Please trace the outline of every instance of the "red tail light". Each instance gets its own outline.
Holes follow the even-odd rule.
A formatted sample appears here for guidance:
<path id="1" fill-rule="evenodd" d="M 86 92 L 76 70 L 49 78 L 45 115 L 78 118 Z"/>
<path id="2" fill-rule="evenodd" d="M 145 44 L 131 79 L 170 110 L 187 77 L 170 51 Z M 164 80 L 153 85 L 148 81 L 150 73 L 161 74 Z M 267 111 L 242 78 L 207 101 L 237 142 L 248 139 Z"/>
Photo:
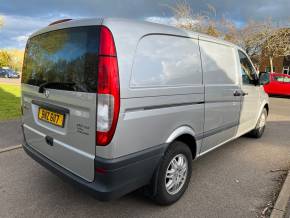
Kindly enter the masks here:
<path id="1" fill-rule="evenodd" d="M 98 62 L 98 87 L 97 96 L 98 100 L 97 105 L 97 121 L 96 144 L 99 145 L 106 145 L 110 143 L 114 135 L 118 119 L 120 106 L 119 76 L 117 59 L 115 46 L 113 37 L 111 31 L 106 27 L 102 26 L 100 34 L 100 42 Z"/>

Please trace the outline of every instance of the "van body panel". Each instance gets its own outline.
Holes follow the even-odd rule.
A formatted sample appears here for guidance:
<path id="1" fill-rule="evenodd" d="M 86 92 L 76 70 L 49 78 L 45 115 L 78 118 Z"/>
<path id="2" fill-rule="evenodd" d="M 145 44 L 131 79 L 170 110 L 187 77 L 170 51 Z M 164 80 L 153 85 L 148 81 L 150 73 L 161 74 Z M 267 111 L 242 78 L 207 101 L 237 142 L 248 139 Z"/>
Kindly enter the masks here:
<path id="1" fill-rule="evenodd" d="M 205 110 L 204 133 L 203 145 L 201 151 L 201 153 L 217 145 L 234 137 L 236 133 L 239 122 L 241 100 L 241 96 L 234 96 L 235 91 L 241 90 L 239 82 L 235 49 L 231 46 L 225 45 L 210 41 L 204 40 L 201 38 L 199 43 L 201 52 L 205 90 Z"/>
<path id="2" fill-rule="evenodd" d="M 135 55 L 140 41 L 144 38 L 151 35 L 172 35 L 180 37 L 184 37 L 196 39 L 199 37 L 196 33 L 187 31 L 164 25 L 158 24 L 153 25 L 150 22 L 134 21 L 126 19 L 112 18 L 108 19 L 104 19 L 103 24 L 109 28 L 114 36 L 118 36 L 114 38 L 117 52 L 118 60 L 119 71 L 120 77 L 120 90 L 121 98 L 129 98 L 133 97 L 144 96 L 144 92 L 140 93 L 141 91 L 132 90 L 130 83 L 135 59 Z M 171 88 L 168 94 L 166 88 L 163 92 L 162 88 L 160 91 L 166 95 L 169 94 L 174 94 L 174 91 L 178 94 L 187 93 L 192 93 L 192 90 L 188 89 L 184 91 L 181 87 L 176 87 L 177 89 L 171 92 Z M 158 92 L 147 90 L 151 94 L 148 96 L 155 95 L 159 96 Z M 150 51 L 148 49 L 147 53 Z"/>
<path id="3" fill-rule="evenodd" d="M 91 18 L 93 19 L 88 19 L 74 20 L 63 22 L 54 25 L 50 25 L 41 29 L 42 30 L 37 31 L 32 34 L 31 34 L 29 38 L 31 38 L 38 35 L 52 31 L 63 29 L 78 27 L 87 26 L 94 26 L 101 25 L 103 21 L 103 18 Z"/>
<path id="4" fill-rule="evenodd" d="M 23 84 L 22 86 L 23 106 L 23 114 L 22 121 L 24 124 L 24 132 L 27 143 L 35 149 L 57 163 L 61 166 L 73 172 L 83 178 L 89 181 L 92 181 L 94 177 L 94 168 L 95 146 L 91 146 L 95 144 L 95 129 L 90 127 L 95 126 L 95 118 L 96 114 L 95 110 L 96 100 L 96 95 L 89 93 L 76 93 L 57 90 L 50 90 L 50 95 L 49 99 L 42 94 L 38 93 L 38 88 Z M 52 105 L 57 105 L 68 109 L 70 113 L 66 115 L 65 125 L 64 128 L 56 127 L 51 124 L 38 120 L 38 110 L 40 106 L 33 103 L 35 100 L 48 103 Z M 47 145 L 46 136 L 53 137 L 53 146 Z"/>
<path id="5" fill-rule="evenodd" d="M 114 153 L 116 157 L 135 152 L 140 151 L 165 142 L 172 132 L 177 128 L 185 125 L 189 126 L 194 130 L 196 134 L 202 134 L 203 128 L 203 119 L 204 107 L 202 103 L 203 99 L 203 95 L 184 95 L 180 96 L 167 96 L 129 99 L 123 100 L 123 105 L 126 109 L 119 118 L 120 119 L 118 129 L 115 134 L 113 141 L 114 145 Z M 130 136 L 132 137 L 124 137 L 124 135 Z M 140 129 L 140 131 L 136 131 L 136 129 Z M 134 131 L 134 135 L 130 134 Z"/>
<path id="6" fill-rule="evenodd" d="M 240 82 L 242 90 L 245 94 L 242 99 L 241 109 L 240 116 L 239 125 L 237 135 L 241 135 L 246 133 L 250 131 L 256 126 L 257 122 L 257 121 L 264 106 L 263 102 L 268 101 L 268 97 L 265 93 L 262 86 L 254 84 L 248 84 L 243 81 L 242 69 L 242 65 L 240 61 L 238 62 Z M 243 55 L 244 60 L 245 58 L 249 63 L 250 67 L 257 78 L 257 73 L 255 69 L 253 64 L 245 52 L 240 49 L 237 49 L 236 52 L 237 57 L 241 59 L 240 55 Z"/>
<path id="7" fill-rule="evenodd" d="M 49 26 L 35 33 L 30 37 L 28 45 L 34 37 L 45 37 L 58 31 L 63 32 L 82 29 L 81 34 L 87 29 L 106 27 L 112 35 L 115 46 L 117 65 L 119 75 L 120 97 L 120 107 L 117 125 L 112 139 L 108 145 L 101 146 L 96 143 L 96 135 L 99 105 L 97 75 L 98 67 L 98 33 L 88 45 L 94 45 L 92 50 L 79 59 L 90 57 L 89 64 L 84 66 L 82 62 L 69 65 L 72 69 L 61 64 L 53 72 L 49 78 L 42 77 L 46 80 L 66 82 L 71 80 L 80 86 L 72 90 L 55 87 L 44 87 L 45 92 L 41 93 L 40 82 L 24 80 L 22 84 L 23 130 L 25 138 L 23 145 L 27 153 L 33 158 L 53 171 L 93 191 L 101 199 L 113 199 L 149 183 L 169 144 L 181 135 L 190 134 L 196 140 L 191 144 L 196 146 L 196 158 L 253 129 L 265 104 L 268 104 L 268 96 L 264 93 L 262 85 L 247 87 L 243 82 L 240 70 L 241 66 L 238 53 L 239 48 L 235 45 L 209 36 L 159 24 L 115 18 L 95 19 L 73 20 Z M 58 53 L 49 47 L 47 56 L 57 60 L 61 57 L 72 57 L 80 51 L 85 52 L 85 47 L 74 45 L 86 39 L 70 42 L 58 49 L 54 44 L 52 48 L 63 51 Z M 64 112 L 64 127 L 56 126 L 38 119 L 39 107 Z M 34 64 L 29 70 L 27 75 L 32 77 L 42 71 L 36 68 L 42 64 Z M 235 95 L 236 91 L 249 93 L 247 96 Z M 29 61 L 41 61 L 39 54 Z M 73 37 L 65 35 L 63 42 Z M 85 79 L 81 76 L 87 74 L 91 75 Z M 47 59 L 45 63 L 49 63 L 51 59 Z M 73 51 L 74 46 L 79 48 Z"/>
<path id="8" fill-rule="evenodd" d="M 198 135 L 202 135 L 203 131 L 204 107 L 204 99 L 199 48 L 197 38 L 180 37 L 155 33 L 140 37 L 137 47 L 134 51 L 132 70 L 126 72 L 123 79 L 128 75 L 129 83 L 125 85 L 120 80 L 121 88 L 121 105 L 118 125 L 113 139 L 109 146 L 105 148 L 101 147 L 96 147 L 96 155 L 106 158 L 113 158 L 147 149 L 165 142 L 172 132 L 177 128 L 184 125 L 190 126 Z M 117 52 L 123 50 L 118 45 L 126 45 L 126 41 L 120 42 L 116 42 Z M 142 129 L 147 133 L 135 131 L 131 137 L 123 137 L 137 129 Z M 128 67 L 122 65 L 119 60 L 120 66 L 120 75 L 122 75 L 122 70 Z M 130 44 L 126 48 L 127 53 L 130 49 Z M 180 52 L 171 52 L 176 50 L 180 48 Z M 177 59 L 176 66 L 173 59 Z M 112 28 L 113 35 L 115 33 L 114 28 Z M 106 26 L 111 26 L 105 22 Z M 175 79 L 173 76 L 178 75 Z M 188 79 L 191 77 L 195 79 Z M 151 128 L 153 126 L 158 128 Z"/>
<path id="9" fill-rule="evenodd" d="M 67 169 L 88 181 L 94 180 L 94 165 L 96 130 L 96 73 L 96 54 L 98 51 L 98 28 L 94 26 L 88 27 L 77 27 L 55 30 L 35 36 L 30 39 L 26 50 L 25 59 L 23 70 L 22 83 L 23 118 L 25 139 L 29 145 L 61 166 Z M 52 124 L 56 116 L 63 116 L 62 127 Z M 43 114 L 40 114 L 45 109 L 46 119 Z M 49 119 L 48 111 L 51 115 Z"/>

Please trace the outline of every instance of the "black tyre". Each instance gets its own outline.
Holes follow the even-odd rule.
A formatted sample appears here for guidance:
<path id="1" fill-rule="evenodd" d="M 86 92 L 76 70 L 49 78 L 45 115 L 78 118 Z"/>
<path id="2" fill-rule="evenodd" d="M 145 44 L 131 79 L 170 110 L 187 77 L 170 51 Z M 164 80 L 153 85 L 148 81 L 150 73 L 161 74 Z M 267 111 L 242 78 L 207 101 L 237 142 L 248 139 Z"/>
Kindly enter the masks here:
<path id="1" fill-rule="evenodd" d="M 254 128 L 251 132 L 250 131 L 248 135 L 254 138 L 260 138 L 263 134 L 265 130 L 266 126 L 266 122 L 268 114 L 266 109 L 264 108 L 259 118 L 256 126 L 255 129 Z"/>
<path id="2" fill-rule="evenodd" d="M 183 195 L 187 188 L 191 177 L 192 169 L 192 155 L 191 151 L 187 145 L 183 142 L 175 141 L 169 147 L 165 153 L 160 164 L 158 171 L 155 175 L 155 180 L 156 182 L 153 188 L 156 192 L 154 196 L 152 197 L 155 202 L 161 205 L 169 205 L 177 201 Z"/>

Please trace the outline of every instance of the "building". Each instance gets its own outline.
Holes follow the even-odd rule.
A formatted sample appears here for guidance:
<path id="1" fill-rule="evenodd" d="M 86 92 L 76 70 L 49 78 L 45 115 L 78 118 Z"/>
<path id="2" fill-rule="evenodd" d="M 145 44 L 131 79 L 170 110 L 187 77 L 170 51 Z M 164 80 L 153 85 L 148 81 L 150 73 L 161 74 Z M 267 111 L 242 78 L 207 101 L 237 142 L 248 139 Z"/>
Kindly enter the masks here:
<path id="1" fill-rule="evenodd" d="M 281 73 L 290 75 L 290 56 L 284 56 L 286 57 L 280 56 L 282 57 L 274 57 L 273 60 L 273 69 L 275 73 Z M 262 57 L 261 59 L 261 63 L 259 68 L 261 72 L 269 72 L 271 71 L 269 59 L 268 57 Z"/>

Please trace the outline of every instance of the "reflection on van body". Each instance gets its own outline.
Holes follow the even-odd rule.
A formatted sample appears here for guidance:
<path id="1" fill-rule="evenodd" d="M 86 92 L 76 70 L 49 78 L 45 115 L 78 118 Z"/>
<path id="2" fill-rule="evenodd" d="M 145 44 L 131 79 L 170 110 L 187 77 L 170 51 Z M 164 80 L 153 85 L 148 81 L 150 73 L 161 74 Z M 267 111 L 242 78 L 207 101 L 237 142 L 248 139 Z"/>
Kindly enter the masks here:
<path id="1" fill-rule="evenodd" d="M 227 142 L 247 133 L 257 138 L 262 136 L 265 128 L 267 115 L 269 110 L 268 99 L 250 60 L 243 50 L 233 44 L 204 35 L 167 26 L 145 22 L 109 18 L 107 19 L 91 19 L 66 21 L 51 25 L 35 33 L 29 38 L 25 54 L 22 83 L 23 130 L 25 138 L 23 145 L 26 152 L 37 161 L 54 172 L 93 192 L 98 199 L 105 200 L 114 199 L 145 185 L 148 193 L 158 204 L 172 204 L 184 194 L 190 180 L 192 165 L 191 161 Z"/>

